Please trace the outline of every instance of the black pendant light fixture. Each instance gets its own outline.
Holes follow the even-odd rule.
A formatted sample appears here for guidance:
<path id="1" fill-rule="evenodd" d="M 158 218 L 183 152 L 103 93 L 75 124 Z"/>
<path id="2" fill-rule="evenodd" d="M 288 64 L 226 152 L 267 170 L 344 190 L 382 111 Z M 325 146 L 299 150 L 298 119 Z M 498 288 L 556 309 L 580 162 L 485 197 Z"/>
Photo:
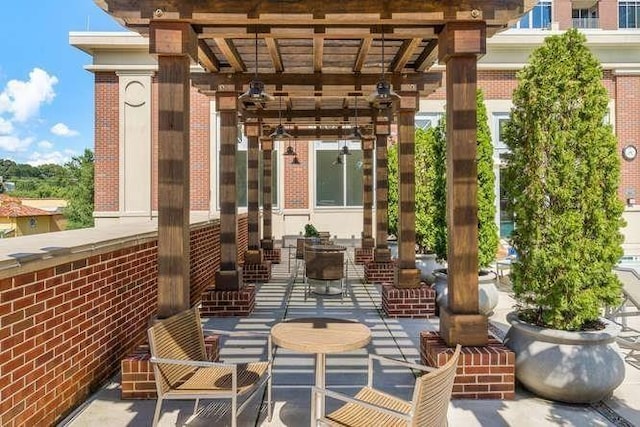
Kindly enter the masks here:
<path id="1" fill-rule="evenodd" d="M 349 139 L 351 140 L 358 141 L 358 142 L 362 140 L 362 135 L 359 128 L 358 123 L 358 96 L 354 94 L 355 114 L 355 125 L 352 133 L 350 134 Z"/>
<path id="2" fill-rule="evenodd" d="M 278 111 L 279 119 L 279 123 L 276 127 L 273 133 L 269 135 L 273 140 L 280 140 L 293 137 L 287 132 L 282 124 L 282 93 L 279 96 L 279 107 Z M 290 143 L 286 150 L 285 155 L 294 155 L 295 153 Z"/>
<path id="3" fill-rule="evenodd" d="M 386 68 L 384 50 L 384 27 L 382 27 L 382 56 L 381 79 L 376 85 L 376 89 L 368 98 L 369 102 L 377 109 L 382 110 L 390 108 L 395 100 L 399 99 L 399 97 L 391 88 L 391 84 L 385 80 L 385 74 Z"/>
<path id="4" fill-rule="evenodd" d="M 342 157 L 342 151 L 340 148 L 340 136 L 337 142 L 338 144 L 338 150 L 336 160 L 331 164 L 334 165 L 341 165 L 343 164 Z"/>
<path id="5" fill-rule="evenodd" d="M 294 137 L 294 152 L 293 156 L 294 156 L 291 162 L 292 165 L 299 165 L 301 164 L 298 158 L 297 153 L 297 137 Z"/>
<path id="6" fill-rule="evenodd" d="M 245 109 L 260 109 L 264 108 L 265 103 L 274 99 L 274 97 L 264 91 L 264 83 L 258 80 L 258 33 L 256 28 L 255 39 L 255 73 L 254 77 L 249 84 L 249 88 L 246 92 L 239 96 L 239 100 L 243 105 Z"/>

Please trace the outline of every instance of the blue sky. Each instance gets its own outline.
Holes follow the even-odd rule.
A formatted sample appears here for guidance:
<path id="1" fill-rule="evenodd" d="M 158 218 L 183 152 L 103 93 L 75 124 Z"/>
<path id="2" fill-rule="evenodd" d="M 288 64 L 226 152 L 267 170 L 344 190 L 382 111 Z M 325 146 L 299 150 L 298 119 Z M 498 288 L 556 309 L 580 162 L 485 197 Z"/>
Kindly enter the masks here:
<path id="1" fill-rule="evenodd" d="M 5 19 L 0 27 L 0 158 L 36 165 L 47 163 L 64 163 L 94 145 L 94 98 L 93 75 L 82 68 L 91 62 L 90 56 L 69 45 L 69 31 L 123 31 L 124 29 L 90 0 L 12 0 L 3 2 Z"/>

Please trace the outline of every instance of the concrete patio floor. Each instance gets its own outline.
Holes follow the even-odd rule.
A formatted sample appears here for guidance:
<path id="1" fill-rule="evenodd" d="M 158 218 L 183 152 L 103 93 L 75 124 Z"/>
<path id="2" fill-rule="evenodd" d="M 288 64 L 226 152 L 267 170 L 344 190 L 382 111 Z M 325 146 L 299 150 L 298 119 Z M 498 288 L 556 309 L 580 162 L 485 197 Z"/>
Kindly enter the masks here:
<path id="1" fill-rule="evenodd" d="M 273 280 L 258 287 L 255 312 L 248 318 L 217 318 L 205 320 L 205 328 L 268 331 L 274 324 L 287 319 L 318 316 L 357 320 L 367 325 L 372 330 L 372 341 L 367 347 L 357 351 L 327 356 L 326 387 L 352 395 L 356 389 L 366 383 L 367 353 L 374 353 L 419 362 L 419 332 L 425 330 L 438 330 L 438 319 L 392 319 L 382 316 L 379 286 L 362 283 L 363 269 L 350 262 L 349 269 L 350 294 L 342 299 L 338 296 L 311 296 L 305 300 L 303 284 L 294 282 L 283 250 L 283 264 L 274 265 Z M 539 399 L 519 386 L 513 401 L 487 400 L 451 400 L 448 417 L 451 426 L 636 426 L 640 425 L 640 364 L 626 363 L 626 379 L 610 399 L 594 405 L 569 405 Z M 240 416 L 239 426 L 308 426 L 310 422 L 310 387 L 314 382 L 314 355 L 297 353 L 277 347 L 274 361 L 273 382 L 274 416 L 270 423 L 266 421 L 266 394 L 262 406 L 258 396 Z M 59 425 L 73 427 L 96 426 L 150 426 L 156 400 L 120 400 L 119 377 L 114 377 L 110 383 L 104 386 Z M 193 416 L 193 401 L 168 401 L 163 404 L 160 426 L 229 426 L 228 401 L 201 401 L 197 414 Z M 377 365 L 375 377 L 375 386 L 405 399 L 410 398 L 414 381 L 414 375 L 408 370 Z M 244 339 L 223 340 L 220 359 L 231 362 L 250 360 L 263 356 L 263 343 Z M 494 333 L 500 338 L 509 328 L 504 316 L 514 307 L 508 288 L 501 286 L 500 302 L 490 321 Z M 331 409 L 335 403 L 327 399 L 327 410 Z M 348 253 L 352 261 L 352 247 Z"/>

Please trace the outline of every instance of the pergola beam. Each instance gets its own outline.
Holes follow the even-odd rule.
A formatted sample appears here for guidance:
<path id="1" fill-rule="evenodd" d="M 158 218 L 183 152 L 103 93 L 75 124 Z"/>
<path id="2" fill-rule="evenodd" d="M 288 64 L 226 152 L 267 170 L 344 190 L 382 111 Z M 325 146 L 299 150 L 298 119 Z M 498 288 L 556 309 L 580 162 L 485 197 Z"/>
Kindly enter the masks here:
<path id="1" fill-rule="evenodd" d="M 264 41 L 265 41 L 268 50 L 275 70 L 278 74 L 284 71 L 284 67 L 279 47 L 277 41 L 272 37 L 265 37 Z"/>
<path id="2" fill-rule="evenodd" d="M 227 60 L 235 72 L 246 72 L 247 70 L 246 66 L 240 55 L 237 50 L 232 40 L 223 38 L 215 38 L 214 40 L 216 44 Z"/>

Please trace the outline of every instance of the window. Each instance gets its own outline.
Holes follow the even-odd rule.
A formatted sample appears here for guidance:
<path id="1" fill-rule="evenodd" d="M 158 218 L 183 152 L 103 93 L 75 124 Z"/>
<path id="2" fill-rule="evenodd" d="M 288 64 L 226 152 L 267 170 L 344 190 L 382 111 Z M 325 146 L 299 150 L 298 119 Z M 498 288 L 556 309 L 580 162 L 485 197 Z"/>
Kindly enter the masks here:
<path id="1" fill-rule="evenodd" d="M 237 202 L 237 207 L 248 207 L 248 189 L 247 166 L 248 155 L 247 148 L 247 139 L 243 138 L 238 144 L 236 154 L 236 180 Z M 274 149 L 272 156 L 272 205 L 277 207 L 278 199 L 278 155 L 279 151 Z M 263 161 L 261 152 L 260 151 L 259 160 L 259 203 L 262 207 L 262 188 L 263 166 Z M 218 156 L 218 164 L 220 164 L 219 158 Z"/>
<path id="2" fill-rule="evenodd" d="M 598 14 L 597 6 L 589 8 L 577 9 L 572 9 L 572 24 L 573 28 L 591 29 L 599 27 Z"/>
<path id="3" fill-rule="evenodd" d="M 510 208 L 510 202 L 506 194 L 505 187 L 505 177 L 502 172 L 509 150 L 504 140 L 504 134 L 505 126 L 508 122 L 509 118 L 508 114 L 504 113 L 500 113 L 493 116 L 494 154 L 494 163 L 495 161 L 494 171 L 496 175 L 496 187 L 495 192 L 496 196 L 497 220 L 501 238 L 509 238 L 514 228 L 514 218 L 513 213 Z"/>
<path id="4" fill-rule="evenodd" d="M 443 117 L 443 113 L 433 113 L 419 112 L 415 117 L 415 128 L 419 128 L 425 130 L 429 128 L 437 126 L 439 121 Z"/>
<path id="5" fill-rule="evenodd" d="M 315 142 L 316 170 L 316 207 L 357 207 L 362 206 L 363 190 L 362 152 L 360 148 L 360 143 L 347 142 L 351 155 L 338 155 L 338 147 L 344 144 Z M 338 157 L 342 159 L 342 163 L 337 162 Z"/>
<path id="6" fill-rule="evenodd" d="M 521 18 L 519 22 L 516 24 L 516 28 L 527 29 L 543 29 L 550 28 L 551 24 L 552 8 L 551 0 L 541 0 L 534 8 Z"/>
<path id="7" fill-rule="evenodd" d="M 640 1 L 619 1 L 619 28 L 624 29 L 631 29 L 640 28 Z"/>

